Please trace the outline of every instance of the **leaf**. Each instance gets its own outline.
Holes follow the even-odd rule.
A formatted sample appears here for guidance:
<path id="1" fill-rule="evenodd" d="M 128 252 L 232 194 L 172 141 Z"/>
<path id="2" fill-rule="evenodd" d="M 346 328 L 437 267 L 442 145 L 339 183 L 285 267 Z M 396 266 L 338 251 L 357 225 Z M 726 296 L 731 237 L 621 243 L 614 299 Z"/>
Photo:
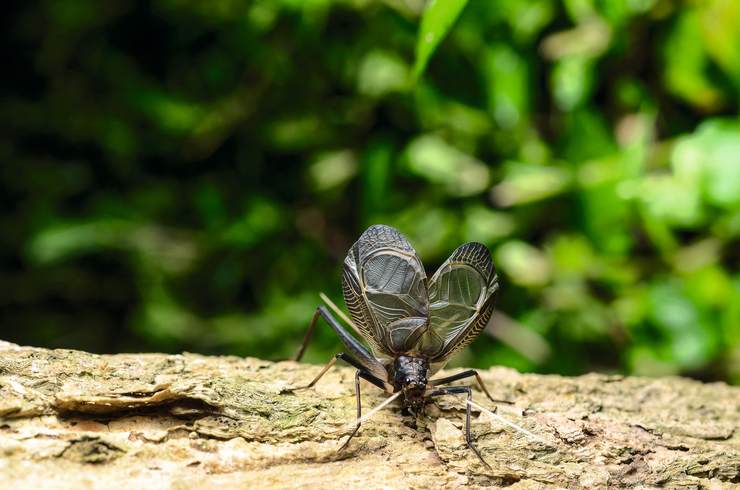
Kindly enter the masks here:
<path id="1" fill-rule="evenodd" d="M 740 84 L 740 52 L 737 48 L 740 43 L 740 3 L 729 0 L 711 0 L 700 4 L 699 12 L 701 27 L 701 38 L 707 54 L 732 78 L 736 84 Z"/>
<path id="2" fill-rule="evenodd" d="M 484 51 L 481 70 L 484 76 L 488 102 L 488 110 L 501 128 L 509 129 L 520 123 L 527 114 L 529 102 L 529 74 L 526 60 L 517 53 L 515 49 L 504 43 L 497 43 Z"/>
<path id="3" fill-rule="evenodd" d="M 474 195 L 482 192 L 487 189 L 490 179 L 490 172 L 488 167 L 482 162 L 449 144 L 439 137 L 432 135 L 424 135 L 416 138 L 410 142 L 406 150 L 407 163 L 409 170 L 433 183 L 443 186 L 448 194 L 459 197 Z"/>
<path id="4" fill-rule="evenodd" d="M 663 46 L 664 56 L 664 75 L 666 88 L 671 92 L 691 104 L 706 111 L 715 110 L 723 105 L 724 94 L 713 82 L 708 74 L 709 61 L 705 45 L 701 41 L 701 29 L 700 18 L 696 12 L 690 10 L 681 14 L 668 36 Z"/>
<path id="5" fill-rule="evenodd" d="M 358 91 L 363 94 L 373 97 L 381 97 L 387 94 L 397 91 L 403 91 L 406 87 L 408 76 L 408 67 L 396 53 L 379 50 L 373 50 L 364 57 L 360 64 L 358 75 Z"/>
<path id="6" fill-rule="evenodd" d="M 507 275 L 507 279 L 516 285 L 539 287 L 546 285 L 551 280 L 551 264 L 547 256 L 537 248 L 519 240 L 510 240 L 499 246 L 495 253 L 495 262 Z"/>
<path id="7" fill-rule="evenodd" d="M 466 5 L 468 0 L 430 0 L 423 14 L 420 29 L 417 40 L 416 53 L 416 59 L 413 72 L 414 80 L 418 80 L 425 68 L 429 60 L 437 47 L 444 38 Z"/>
<path id="8" fill-rule="evenodd" d="M 504 178 L 492 189 L 492 196 L 497 205 L 504 207 L 515 206 L 535 202 L 555 196 L 568 190 L 572 182 L 572 175 L 567 169 L 553 166 L 547 166 L 511 161 L 503 164 L 504 170 Z"/>
<path id="9" fill-rule="evenodd" d="M 701 184 L 702 190 L 707 200 L 715 205 L 729 209 L 740 209 L 740 167 L 737 160 L 740 149 L 740 122 L 729 119 L 711 119 L 702 123 L 693 134 L 683 136 L 678 139 L 672 154 L 672 165 L 677 176 L 688 182 L 695 184 Z"/>

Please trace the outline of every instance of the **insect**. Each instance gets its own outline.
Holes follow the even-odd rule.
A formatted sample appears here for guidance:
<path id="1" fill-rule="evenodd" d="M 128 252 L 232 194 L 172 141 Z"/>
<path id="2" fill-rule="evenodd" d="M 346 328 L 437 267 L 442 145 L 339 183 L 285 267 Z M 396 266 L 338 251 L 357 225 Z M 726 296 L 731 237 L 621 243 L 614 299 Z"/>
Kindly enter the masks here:
<path id="1" fill-rule="evenodd" d="M 484 464 L 488 466 L 477 447 L 473 443 L 470 430 L 472 391 L 470 386 L 441 386 L 458 380 L 474 377 L 482 390 L 491 401 L 498 401 L 491 396 L 477 371 L 469 370 L 447 377 L 431 379 L 454 354 L 473 341 L 491 318 L 499 283 L 489 250 L 480 243 L 466 243 L 457 248 L 429 280 L 420 259 L 408 240 L 397 229 L 384 225 L 373 225 L 363 233 L 350 249 L 344 263 L 342 282 L 344 299 L 351 317 L 349 324 L 368 344 L 369 349 L 347 331 L 324 305 L 317 308 L 295 360 L 300 360 L 311 338 L 319 317 L 323 318 L 339 336 L 347 351 L 337 354 L 304 389 L 312 387 L 340 359 L 356 368 L 355 389 L 357 404 L 357 421 L 353 431 L 339 450 L 345 449 L 360 427 L 362 420 L 360 378 L 397 397 L 401 397 L 404 409 L 414 414 L 421 413 L 429 398 L 446 394 L 467 394 L 465 437 L 467 445 Z M 339 315 L 343 314 L 332 304 Z"/>

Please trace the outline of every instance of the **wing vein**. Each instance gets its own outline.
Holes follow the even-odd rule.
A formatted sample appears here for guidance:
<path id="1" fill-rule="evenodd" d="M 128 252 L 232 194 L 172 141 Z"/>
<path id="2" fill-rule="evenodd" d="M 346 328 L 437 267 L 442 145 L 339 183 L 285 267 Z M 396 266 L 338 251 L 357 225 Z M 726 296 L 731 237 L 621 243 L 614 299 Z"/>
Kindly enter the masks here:
<path id="1" fill-rule="evenodd" d="M 491 316 L 497 284 L 490 253 L 484 245 L 476 243 L 468 243 L 459 247 L 429 280 L 430 302 L 433 306 L 430 318 L 429 333 L 422 338 L 422 350 L 439 369 L 455 353 L 470 343 L 485 326 Z"/>

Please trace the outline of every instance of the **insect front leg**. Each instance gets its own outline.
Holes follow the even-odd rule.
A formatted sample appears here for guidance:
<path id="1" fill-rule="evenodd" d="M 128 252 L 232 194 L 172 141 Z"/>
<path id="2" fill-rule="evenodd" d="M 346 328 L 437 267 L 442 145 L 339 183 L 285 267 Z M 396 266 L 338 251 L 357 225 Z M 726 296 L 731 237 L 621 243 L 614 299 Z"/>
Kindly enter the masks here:
<path id="1" fill-rule="evenodd" d="M 342 360 L 358 369 L 358 372 L 362 372 L 362 377 L 381 389 L 386 390 L 386 383 L 370 373 L 366 367 L 361 363 L 347 354 L 345 353 L 337 353 L 322 369 L 311 382 L 304 386 L 294 388 L 290 391 L 294 391 L 311 388 L 324 376 L 329 369 L 335 365 L 338 360 Z"/>
<path id="2" fill-rule="evenodd" d="M 387 385 L 388 383 L 377 377 L 372 375 L 362 363 L 341 351 L 339 354 L 335 354 L 332 358 L 321 370 L 311 382 L 304 386 L 300 386 L 296 388 L 291 388 L 290 391 L 305 390 L 314 386 L 339 360 L 341 360 L 354 367 L 360 372 L 362 373 L 362 378 L 367 380 L 382 390 L 388 391 Z"/>
<path id="3" fill-rule="evenodd" d="M 300 348 L 294 359 L 299 362 L 311 338 L 319 317 L 323 318 L 335 332 L 342 342 L 351 356 L 342 353 L 337 356 L 343 360 L 372 376 L 383 383 L 382 389 L 393 393 L 393 387 L 387 381 L 388 374 L 385 368 L 373 355 L 368 349 L 347 331 L 331 313 L 325 306 L 319 306 L 313 316 L 307 332 Z M 336 360 L 334 361 L 324 369 L 328 370 Z M 326 371 L 322 371 L 322 375 Z"/>
<path id="4" fill-rule="evenodd" d="M 449 383 L 474 376 L 475 377 L 480 388 L 491 401 L 495 403 L 500 403 L 513 404 L 513 402 L 508 400 L 497 400 L 492 397 L 479 374 L 476 370 L 470 369 L 454 375 L 443 378 L 430 380 L 429 383 L 430 386 L 437 386 Z"/>
<path id="5" fill-rule="evenodd" d="M 471 423 L 471 407 L 470 403 L 466 403 L 466 419 L 465 434 L 467 446 L 474 452 L 479 459 L 488 469 L 492 469 L 490 465 L 485 461 L 477 447 L 473 444 L 470 427 Z M 472 390 L 470 386 L 455 386 L 451 387 L 444 387 L 434 391 L 429 394 L 428 397 L 438 396 L 446 394 L 467 394 L 467 400 L 472 402 Z"/>
<path id="6" fill-rule="evenodd" d="M 314 313 L 309 327 L 305 335 L 300 347 L 293 360 L 297 362 L 300 361 L 311 340 L 315 327 L 319 317 L 323 317 L 332 328 L 336 329 L 335 325 L 342 327 L 339 323 L 331 314 L 331 313 L 322 306 L 319 306 Z M 361 332 L 343 312 L 338 308 L 336 304 L 332 302 L 330 298 L 323 293 L 320 294 L 321 299 L 330 306 L 337 315 L 341 318 L 358 334 L 362 336 Z"/>

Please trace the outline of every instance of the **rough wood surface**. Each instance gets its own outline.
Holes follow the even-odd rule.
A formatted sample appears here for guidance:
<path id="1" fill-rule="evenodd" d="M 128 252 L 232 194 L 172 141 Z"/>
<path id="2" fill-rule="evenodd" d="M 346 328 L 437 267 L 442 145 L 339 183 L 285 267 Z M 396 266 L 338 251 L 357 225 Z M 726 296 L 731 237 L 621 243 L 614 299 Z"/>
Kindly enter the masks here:
<path id="1" fill-rule="evenodd" d="M 0 487 L 5 488 L 364 488 L 445 488 L 503 486 L 520 489 L 559 487 L 576 488 L 664 487 L 697 488 L 735 488 L 740 481 L 740 389 L 719 383 L 705 384 L 681 378 L 644 379 L 593 374 L 574 378 L 522 374 L 501 367 L 481 372 L 496 398 L 511 400 L 513 405 L 499 405 L 498 413 L 536 433 L 548 443 L 532 441 L 477 412 L 473 424 L 474 439 L 493 469 L 486 469 L 465 446 L 462 429 L 465 404 L 461 397 L 445 396 L 428 407 L 425 417 L 402 416 L 397 406 L 389 406 L 367 422 L 345 452 L 337 453 L 355 415 L 352 369 L 335 368 L 313 389 L 290 394 L 286 389 L 307 382 L 321 367 L 287 362 L 275 363 L 249 358 L 151 354 L 95 355 L 77 351 L 28 348 L 0 342 Z M 362 385 L 365 409 L 380 403 L 385 396 L 369 384 Z M 478 390 L 475 399 L 484 406 L 493 406 Z"/>

